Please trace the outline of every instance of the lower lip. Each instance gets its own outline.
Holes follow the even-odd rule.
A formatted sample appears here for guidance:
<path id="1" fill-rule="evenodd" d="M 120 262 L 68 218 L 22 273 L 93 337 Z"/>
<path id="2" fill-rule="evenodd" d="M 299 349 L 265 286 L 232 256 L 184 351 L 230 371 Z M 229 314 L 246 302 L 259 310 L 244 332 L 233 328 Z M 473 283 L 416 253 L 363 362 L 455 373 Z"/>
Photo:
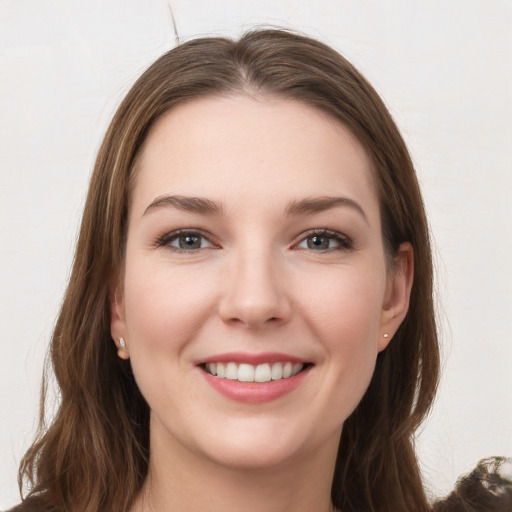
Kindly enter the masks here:
<path id="1" fill-rule="evenodd" d="M 239 402 L 252 403 L 263 403 L 273 401 L 295 390 L 302 382 L 312 367 L 307 367 L 298 374 L 292 377 L 262 383 L 250 382 L 244 382 L 213 376 L 203 370 L 201 370 L 206 380 L 215 390 L 228 398 Z"/>

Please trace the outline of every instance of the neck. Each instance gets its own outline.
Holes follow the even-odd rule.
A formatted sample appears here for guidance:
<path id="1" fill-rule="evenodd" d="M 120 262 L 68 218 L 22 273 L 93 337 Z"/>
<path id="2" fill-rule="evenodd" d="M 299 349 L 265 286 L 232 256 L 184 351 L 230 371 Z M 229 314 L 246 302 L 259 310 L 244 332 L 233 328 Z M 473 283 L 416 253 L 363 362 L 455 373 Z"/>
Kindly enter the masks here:
<path id="1" fill-rule="evenodd" d="M 334 447 L 332 440 L 311 453 L 302 455 L 269 468 L 234 468 L 219 464 L 215 461 L 197 455 L 178 443 L 167 440 L 164 446 L 155 439 L 152 446 L 148 476 L 131 512 L 165 512 L 172 509 L 181 512 L 240 512 L 242 503 L 244 512 L 329 512 L 333 510 L 330 497 L 336 454 L 337 442 Z"/>

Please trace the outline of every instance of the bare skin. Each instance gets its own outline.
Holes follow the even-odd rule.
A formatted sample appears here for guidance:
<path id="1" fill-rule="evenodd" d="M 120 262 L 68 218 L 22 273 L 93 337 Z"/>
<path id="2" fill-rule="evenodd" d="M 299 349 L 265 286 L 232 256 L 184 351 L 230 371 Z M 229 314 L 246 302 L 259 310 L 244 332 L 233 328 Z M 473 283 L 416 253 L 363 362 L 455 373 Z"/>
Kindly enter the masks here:
<path id="1" fill-rule="evenodd" d="M 299 102 L 269 97 L 238 96 L 197 99 L 179 106 L 163 116 L 149 134 L 138 164 L 129 217 L 125 268 L 113 295 L 111 330 L 114 340 L 123 337 L 127 346 L 119 348 L 119 357 L 130 358 L 135 378 L 151 409 L 151 449 L 149 475 L 131 512 L 191 511 L 228 512 L 326 512 L 332 510 L 330 495 L 337 449 L 343 423 L 360 401 L 370 381 L 378 352 L 385 349 L 407 312 L 412 279 L 412 248 L 404 243 L 391 264 L 383 251 L 379 206 L 369 161 L 362 147 L 344 126 L 318 111 Z M 298 373 L 286 375 L 287 363 Z"/>

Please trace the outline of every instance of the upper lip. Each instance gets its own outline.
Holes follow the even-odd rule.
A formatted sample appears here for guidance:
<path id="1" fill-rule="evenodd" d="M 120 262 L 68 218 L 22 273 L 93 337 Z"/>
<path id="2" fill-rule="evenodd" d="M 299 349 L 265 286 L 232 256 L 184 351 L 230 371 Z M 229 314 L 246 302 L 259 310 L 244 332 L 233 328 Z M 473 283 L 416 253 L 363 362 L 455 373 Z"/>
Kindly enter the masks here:
<path id="1" fill-rule="evenodd" d="M 229 352 L 211 356 L 197 361 L 196 364 L 200 365 L 208 363 L 229 363 L 227 362 L 244 363 L 254 365 L 269 363 L 286 362 L 306 364 L 308 361 L 293 355 L 275 352 L 258 353 L 258 354 L 242 352 Z"/>

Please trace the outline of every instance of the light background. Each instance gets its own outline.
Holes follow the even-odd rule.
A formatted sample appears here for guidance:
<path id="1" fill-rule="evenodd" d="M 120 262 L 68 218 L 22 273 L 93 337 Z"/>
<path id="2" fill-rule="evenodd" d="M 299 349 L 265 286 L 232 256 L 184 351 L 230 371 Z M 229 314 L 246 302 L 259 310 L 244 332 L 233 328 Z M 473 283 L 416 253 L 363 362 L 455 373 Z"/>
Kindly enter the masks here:
<path id="1" fill-rule="evenodd" d="M 95 153 L 115 107 L 142 70 L 175 43 L 170 4 L 181 39 L 213 33 L 236 36 L 254 24 L 272 24 L 297 28 L 334 46 L 359 68 L 383 96 L 410 147 L 424 193 L 436 247 L 439 312 L 442 323 L 444 374 L 435 410 L 417 440 L 425 478 L 434 496 L 444 494 L 452 487 L 457 476 L 470 469 L 483 456 L 512 454 L 512 101 L 512 2 L 508 0 L 296 0 L 285 1 L 157 0 L 1 0 L 0 9 L 0 510 L 17 502 L 16 467 L 34 432 L 43 359 L 70 268 L 78 224 Z"/>

